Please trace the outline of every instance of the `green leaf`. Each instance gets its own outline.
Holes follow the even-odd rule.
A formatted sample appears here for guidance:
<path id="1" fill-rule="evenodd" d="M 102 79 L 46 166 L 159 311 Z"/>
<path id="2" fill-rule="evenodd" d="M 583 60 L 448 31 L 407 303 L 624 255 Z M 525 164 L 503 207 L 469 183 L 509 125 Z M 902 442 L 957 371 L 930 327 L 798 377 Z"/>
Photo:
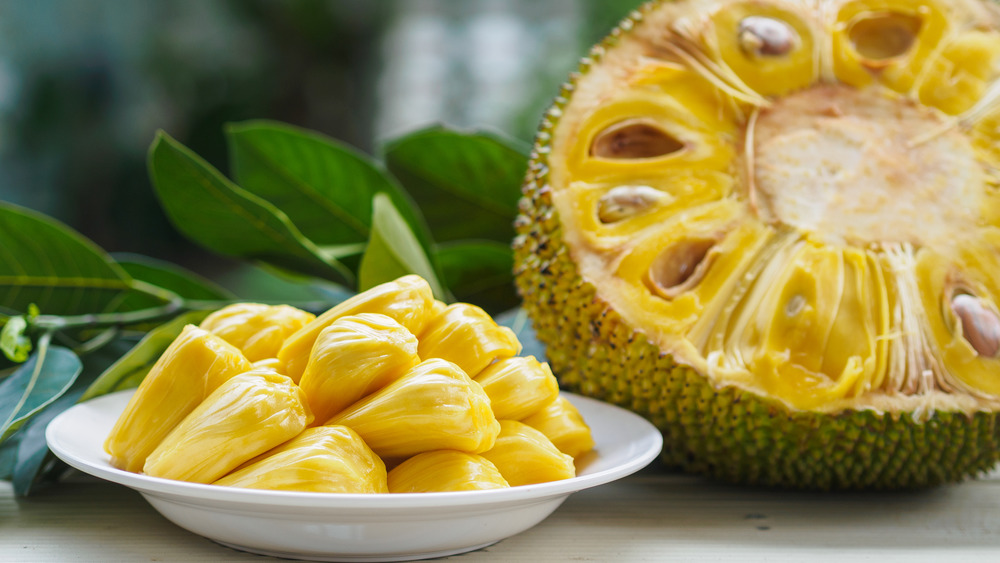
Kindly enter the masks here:
<path id="1" fill-rule="evenodd" d="M 182 331 L 186 324 L 199 324 L 211 312 L 205 311 L 193 311 L 180 316 L 148 332 L 137 344 L 103 372 L 87 389 L 80 400 L 85 401 L 108 393 L 137 386 L 159 357 Z"/>
<path id="2" fill-rule="evenodd" d="M 112 311 L 129 289 L 131 279 L 99 247 L 64 225 L 37 213 L 5 203 L 0 203 L 0 301 L 0 307 L 23 312 L 33 303 L 49 315 L 72 315 Z"/>
<path id="3" fill-rule="evenodd" d="M 376 194 L 373 203 L 373 229 L 366 251 L 362 258 L 359 270 L 359 290 L 364 291 L 370 288 L 408 274 L 418 274 L 428 282 L 435 296 L 441 299 L 445 298 L 445 292 L 436 275 L 427 254 L 405 221 L 385 194 Z"/>
<path id="4" fill-rule="evenodd" d="M 232 300 L 236 297 L 227 290 L 204 278 L 188 270 L 167 262 L 136 254 L 124 253 L 116 253 L 111 256 L 133 279 L 142 281 L 170 291 L 180 297 L 190 300 Z M 162 305 L 162 301 L 151 295 L 133 291 L 118 310 L 135 310 Z"/>
<path id="5" fill-rule="evenodd" d="M 32 347 L 30 339 L 25 334 L 28 325 L 24 316 L 16 316 L 8 318 L 0 331 L 0 349 L 7 358 L 15 362 L 25 362 L 28 358 Z"/>
<path id="6" fill-rule="evenodd" d="M 490 241 L 464 241 L 439 245 L 434 251 L 436 262 L 442 274 L 442 280 L 457 300 L 476 303 L 492 314 L 507 310 L 517 306 L 520 301 L 513 286 L 513 253 L 508 245 Z"/>
<path id="7" fill-rule="evenodd" d="M 295 271 L 340 282 L 351 283 L 353 276 L 343 264 L 325 257 L 315 243 L 301 234 L 285 213 L 266 201 L 232 183 L 202 159 L 165 133 L 159 132 L 150 149 L 149 166 L 151 178 L 163 208 L 179 231 L 194 241 L 218 253 L 266 262 Z"/>
<path id="8" fill-rule="evenodd" d="M 384 149 L 386 166 L 417 201 L 436 241 L 443 242 L 465 239 L 486 239 L 508 244 L 514 235 L 513 220 L 517 214 L 522 184 L 527 164 L 526 151 L 487 133 L 464 133 L 435 126 L 389 142 Z"/>
<path id="9" fill-rule="evenodd" d="M 365 243 L 370 237 L 373 197 L 378 192 L 387 193 L 423 244 L 428 245 L 430 240 L 426 225 L 411 199 L 373 159 L 344 144 L 315 132 L 272 121 L 250 121 L 227 126 L 231 165 L 235 179 L 243 188 L 266 200 L 284 212 L 302 233 L 320 246 L 338 246 Z"/>
<path id="10" fill-rule="evenodd" d="M 526 311 L 522 308 L 515 308 L 500 314 L 495 317 L 495 321 L 502 326 L 506 326 L 512 329 L 518 338 L 522 346 L 521 356 L 534 356 L 540 361 L 546 361 L 545 346 L 538 339 Z"/>
<path id="11" fill-rule="evenodd" d="M 46 338 L 42 337 L 36 352 L 10 377 L 0 383 L 0 442 L 4 441 L 36 413 L 64 394 L 76 379 L 82 368 L 79 358 L 69 349 L 56 346 L 49 346 Z"/>

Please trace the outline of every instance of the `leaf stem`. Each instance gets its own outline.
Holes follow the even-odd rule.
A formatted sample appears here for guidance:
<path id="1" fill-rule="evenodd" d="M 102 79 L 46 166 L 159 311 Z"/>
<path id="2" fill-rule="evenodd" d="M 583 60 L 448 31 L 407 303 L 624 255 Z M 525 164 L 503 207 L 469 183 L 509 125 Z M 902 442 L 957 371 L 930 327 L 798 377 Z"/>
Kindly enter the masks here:
<path id="1" fill-rule="evenodd" d="M 33 325 L 37 328 L 47 331 L 62 330 L 69 328 L 119 326 L 168 318 L 183 310 L 185 304 L 183 298 L 173 292 L 139 280 L 131 280 L 131 289 L 152 296 L 166 302 L 164 305 L 140 310 L 118 313 L 104 313 L 66 316 L 48 315 L 40 315 L 34 319 Z"/>

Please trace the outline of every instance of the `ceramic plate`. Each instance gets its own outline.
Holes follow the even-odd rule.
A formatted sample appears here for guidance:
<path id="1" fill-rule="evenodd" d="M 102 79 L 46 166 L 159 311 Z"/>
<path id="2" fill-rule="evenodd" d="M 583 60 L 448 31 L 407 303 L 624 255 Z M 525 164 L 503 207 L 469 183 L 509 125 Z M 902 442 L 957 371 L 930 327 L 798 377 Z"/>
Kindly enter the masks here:
<path id="1" fill-rule="evenodd" d="M 240 489 L 175 481 L 126 472 L 112 467 L 102 444 L 134 391 L 123 391 L 76 405 L 55 418 L 46 429 L 47 443 L 56 455 L 78 470 L 137 490 L 158 511 L 174 523 L 190 531 L 236 549 L 281 557 L 331 561 L 388 561 L 438 557 L 478 549 L 528 529 L 547 517 L 573 492 L 607 483 L 638 471 L 657 457 L 662 445 L 661 435 L 650 423 L 629 411 L 582 396 L 564 394 L 580 411 L 592 430 L 596 449 L 577 460 L 578 476 L 568 480 L 496 490 L 440 493 L 375 495 L 313 493 Z"/>

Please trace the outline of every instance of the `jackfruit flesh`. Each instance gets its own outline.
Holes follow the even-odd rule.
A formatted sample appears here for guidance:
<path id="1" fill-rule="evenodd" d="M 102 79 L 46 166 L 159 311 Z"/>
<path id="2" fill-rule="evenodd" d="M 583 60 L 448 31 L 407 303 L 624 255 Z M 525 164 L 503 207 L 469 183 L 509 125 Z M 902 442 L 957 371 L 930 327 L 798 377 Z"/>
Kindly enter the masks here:
<path id="1" fill-rule="evenodd" d="M 260 489 L 311 492 L 340 493 L 388 493 L 386 466 L 353 430 L 343 426 L 320 426 L 305 430 L 293 439 L 247 462 L 224 477 L 214 482 L 215 485 Z"/>
<path id="2" fill-rule="evenodd" d="M 636 12 L 591 53 L 545 117 L 533 152 L 514 244 L 517 284 L 554 370 L 565 387 L 635 409 L 662 428 L 669 463 L 736 481 L 803 487 L 914 487 L 963 478 L 989 468 L 1000 458 L 1000 441 L 993 431 L 1000 408 L 1000 153 L 1000 7 L 982 0 L 834 0 L 818 3 L 771 0 L 654 0 Z"/>
<path id="3" fill-rule="evenodd" d="M 288 376 L 298 383 L 306 368 L 314 343 L 321 332 L 339 318 L 362 313 L 374 313 L 386 315 L 399 323 L 412 333 L 418 335 L 424 327 L 434 303 L 432 292 L 427 282 L 421 277 L 414 275 L 408 275 L 380 285 L 351 297 L 327 311 L 287 338 L 276 356 L 282 363 Z"/>
<path id="4" fill-rule="evenodd" d="M 241 350 L 248 360 L 255 362 L 266 359 L 275 358 L 286 338 L 313 320 L 315 315 L 288 305 L 276 305 L 272 306 L 254 303 L 237 303 L 223 308 L 209 315 L 199 326 L 204 329 L 219 336 Z"/>
<path id="5" fill-rule="evenodd" d="M 456 303 L 447 307 L 437 316 L 429 320 L 427 324 L 419 335 L 419 354 L 421 358 L 440 358 L 455 363 L 471 377 L 475 377 L 495 359 L 515 356 L 521 349 L 520 343 L 511 329 L 498 325 L 487 313 L 477 306 L 465 303 Z"/>
<path id="6" fill-rule="evenodd" d="M 172 430 L 209 395 L 231 377 L 250 370 L 252 366 L 239 350 L 222 339 L 198 327 L 189 324 L 161 356 L 148 373 L 116 422 L 104 445 L 113 466 L 131 472 L 140 472 L 149 455 Z"/>
<path id="7" fill-rule="evenodd" d="M 415 493 L 484 490 L 508 488 L 508 484 L 494 464 L 480 455 L 452 450 L 438 450 L 415 455 L 391 470 L 388 475 L 388 485 L 390 493 Z"/>
<path id="8" fill-rule="evenodd" d="M 386 315 L 364 313 L 339 318 L 321 332 L 316 340 L 300 384 L 308 399 L 309 405 L 317 420 L 326 420 L 362 398 L 386 386 L 419 362 L 417 339 L 403 326 Z"/>
<path id="9" fill-rule="evenodd" d="M 521 422 L 508 420 L 501 420 L 500 425 L 501 429 L 494 446 L 480 455 L 493 463 L 510 486 L 517 486 L 562 480 L 575 477 L 575 468 L 573 458 L 559 451 L 546 436 L 539 431 Z"/>
<path id="10" fill-rule="evenodd" d="M 472 453 L 480 453 L 492 447 L 500 427 L 490 407 L 490 401 L 484 390 L 454 363 L 432 357 L 422 362 L 382 389 L 354 404 L 328 420 L 326 424 L 344 425 L 354 429 L 378 455 L 384 458 L 406 458 L 426 451 L 450 449 Z"/>
<path id="11" fill-rule="evenodd" d="M 539 410 L 522 420 L 522 422 L 544 434 L 555 445 L 559 451 L 576 458 L 592 450 L 595 444 L 591 431 L 589 427 L 576 407 L 564 397 L 560 396 Z"/>
<path id="12" fill-rule="evenodd" d="M 257 369 L 232 377 L 223 383 L 176 426 L 146 459 L 143 470 L 149 476 L 202 483 L 210 483 L 219 479 L 244 462 L 297 436 L 313 419 L 302 390 L 287 377 L 268 369 Z"/>
<path id="13" fill-rule="evenodd" d="M 491 364 L 474 378 L 483 388 L 489 397 L 493 413 L 499 419 L 519 420 L 538 411 L 545 405 L 552 402 L 558 395 L 558 383 L 547 364 L 538 362 L 533 356 L 522 357 L 518 356 L 500 359 Z"/>

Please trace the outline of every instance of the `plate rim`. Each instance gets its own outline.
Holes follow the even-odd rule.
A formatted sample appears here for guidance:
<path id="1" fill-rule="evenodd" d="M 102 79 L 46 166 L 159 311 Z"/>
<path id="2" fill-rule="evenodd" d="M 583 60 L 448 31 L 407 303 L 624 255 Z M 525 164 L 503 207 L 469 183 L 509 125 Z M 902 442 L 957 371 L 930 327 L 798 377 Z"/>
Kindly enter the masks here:
<path id="1" fill-rule="evenodd" d="M 492 490 L 419 493 L 365 494 L 282 491 L 226 487 L 166 479 L 124 471 L 107 464 L 96 464 L 64 449 L 61 437 L 64 427 L 89 409 L 100 408 L 136 391 L 131 389 L 105 395 L 77 404 L 56 416 L 45 428 L 46 443 L 55 455 L 71 466 L 87 474 L 134 489 L 142 494 L 180 498 L 202 505 L 221 504 L 281 508 L 315 508 L 383 511 L 388 508 L 396 510 L 414 510 L 448 507 L 482 507 L 521 503 L 531 500 L 539 502 L 608 483 L 637 472 L 653 461 L 661 453 L 663 440 L 660 431 L 648 421 L 635 413 L 603 401 L 564 391 L 559 392 L 575 405 L 591 409 L 601 409 L 621 419 L 621 424 L 635 425 L 638 429 L 631 442 L 645 447 L 637 455 L 595 473 L 588 473 L 564 480 Z"/>

